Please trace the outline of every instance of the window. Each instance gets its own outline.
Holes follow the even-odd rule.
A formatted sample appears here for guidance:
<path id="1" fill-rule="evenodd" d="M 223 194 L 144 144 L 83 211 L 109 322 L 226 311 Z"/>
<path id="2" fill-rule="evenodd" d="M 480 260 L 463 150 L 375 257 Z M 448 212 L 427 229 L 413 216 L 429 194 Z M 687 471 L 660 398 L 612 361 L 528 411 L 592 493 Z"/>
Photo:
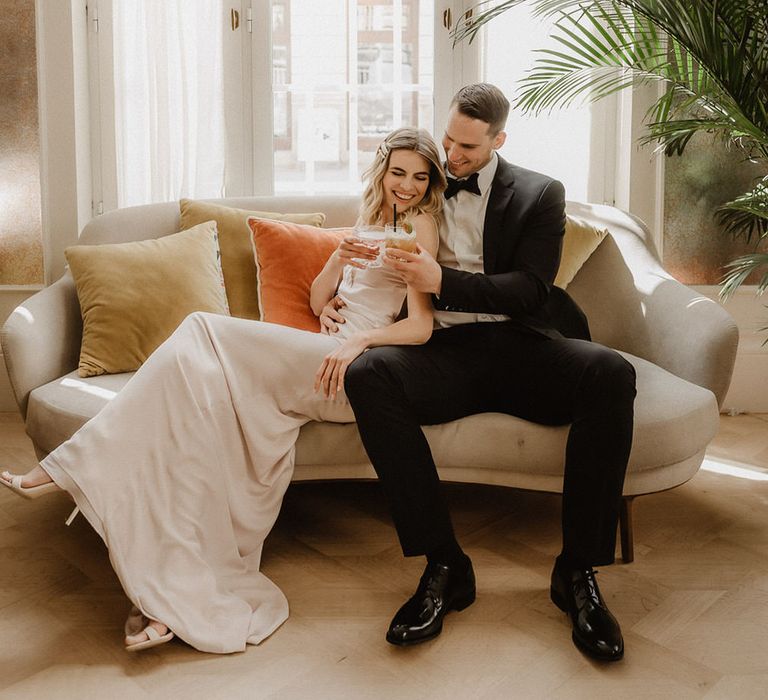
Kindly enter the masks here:
<path id="1" fill-rule="evenodd" d="M 453 45 L 449 31 L 474 0 L 205 0 L 89 0 L 89 13 L 99 11 L 99 34 L 91 36 L 94 141 L 94 191 L 104 210 L 149 201 L 258 194 L 360 193 L 362 176 L 381 137 L 399 125 L 418 125 L 441 137 L 451 95 L 463 84 L 483 79 L 496 83 L 512 98 L 517 78 L 533 63 L 530 51 L 545 42 L 547 27 L 536 26 L 524 6 L 503 14 L 490 23 L 478 42 Z M 503 157 L 564 180 L 570 198 L 610 201 L 613 118 L 604 106 L 542 119 L 511 117 Z"/>
<path id="2" fill-rule="evenodd" d="M 595 104 L 532 117 L 512 112 L 507 124 L 508 139 L 499 153 L 508 160 L 527 168 L 545 173 L 562 181 L 565 186 L 567 198 L 580 201 L 608 202 L 613 200 L 612 176 L 614 152 L 613 143 L 615 124 L 615 101 L 604 100 Z M 553 45 L 549 38 L 552 23 L 533 18 L 531 6 L 523 4 L 506 11 L 486 25 L 484 60 L 484 79 L 499 86 L 511 99 L 517 88 L 517 82 L 533 64 L 536 50 Z M 495 50 L 504 46 L 504 51 Z"/>
<path id="3" fill-rule="evenodd" d="M 253 36 L 254 45 L 266 45 L 272 60 L 272 163 L 261 161 L 262 168 L 271 166 L 273 191 L 288 194 L 318 192 L 360 192 L 360 173 L 367 167 L 381 138 L 399 125 L 410 124 L 433 129 L 433 3 L 429 0 L 395 0 L 385 3 L 375 0 L 273 0 L 271 37 Z M 267 109 L 253 115 L 263 129 L 270 116 Z"/>

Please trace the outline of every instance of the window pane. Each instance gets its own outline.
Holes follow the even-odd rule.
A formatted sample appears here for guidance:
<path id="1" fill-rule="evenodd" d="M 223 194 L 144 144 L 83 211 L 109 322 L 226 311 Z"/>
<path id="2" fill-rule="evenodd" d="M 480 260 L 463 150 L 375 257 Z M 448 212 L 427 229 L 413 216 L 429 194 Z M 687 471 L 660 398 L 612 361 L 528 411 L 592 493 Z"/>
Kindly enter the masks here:
<path id="1" fill-rule="evenodd" d="M 313 0 L 274 0 L 272 13 L 273 137 L 275 156 L 275 191 L 281 193 L 340 192 L 354 193 L 361 191 L 361 175 L 382 137 L 398 126 L 413 125 L 433 130 L 433 3 L 428 0 Z"/>
<path id="2" fill-rule="evenodd" d="M 602 184 L 602 153 L 595 158 L 592 148 L 594 108 L 573 106 L 569 109 L 532 117 L 512 112 L 507 123 L 507 141 L 499 153 L 511 162 L 552 176 L 564 182 L 567 198 L 574 200 L 603 199 Z M 549 37 L 551 22 L 534 19 L 529 5 L 520 5 L 504 12 L 487 24 L 485 59 L 485 79 L 501 88 L 513 103 L 518 86 L 518 82 L 533 65 L 536 57 L 534 50 L 554 46 Z"/>

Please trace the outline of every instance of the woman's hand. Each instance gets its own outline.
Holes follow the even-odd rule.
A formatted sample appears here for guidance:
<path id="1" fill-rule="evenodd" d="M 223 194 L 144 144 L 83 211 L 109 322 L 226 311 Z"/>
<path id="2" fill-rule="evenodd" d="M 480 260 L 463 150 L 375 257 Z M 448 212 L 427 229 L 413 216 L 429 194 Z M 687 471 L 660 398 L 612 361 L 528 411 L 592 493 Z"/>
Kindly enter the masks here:
<path id="1" fill-rule="evenodd" d="M 351 362 L 361 354 L 368 346 L 367 340 L 363 334 L 356 333 L 343 342 L 340 346 L 325 357 L 318 370 L 315 377 L 314 390 L 316 392 L 321 389 L 326 398 L 335 399 L 336 395 L 343 390 L 345 373 Z"/>
<path id="2" fill-rule="evenodd" d="M 378 246 L 373 246 L 354 236 L 346 236 L 341 241 L 335 252 L 338 260 L 344 265 L 349 265 L 361 269 L 365 269 L 366 265 L 356 259 L 362 259 L 372 261 L 378 257 L 379 253 Z"/>

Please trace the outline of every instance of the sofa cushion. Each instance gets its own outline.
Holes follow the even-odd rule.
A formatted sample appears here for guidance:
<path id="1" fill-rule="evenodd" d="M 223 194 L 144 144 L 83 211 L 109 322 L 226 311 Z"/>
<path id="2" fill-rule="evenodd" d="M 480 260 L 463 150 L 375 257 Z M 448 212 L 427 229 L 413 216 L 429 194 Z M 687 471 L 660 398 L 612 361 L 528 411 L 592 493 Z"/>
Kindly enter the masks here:
<path id="1" fill-rule="evenodd" d="M 260 318 L 258 302 L 256 268 L 253 256 L 250 234 L 246 221 L 250 216 L 275 220 L 281 220 L 318 227 L 322 226 L 325 220 L 325 213 L 280 213 L 268 211 L 251 211 L 197 200 L 181 199 L 179 203 L 180 211 L 180 229 L 186 229 L 209 220 L 215 220 L 218 228 L 221 261 L 230 313 L 233 316 L 257 320 Z"/>
<path id="2" fill-rule="evenodd" d="M 221 271 L 215 221 L 209 221 L 186 231 L 160 238 L 127 243 L 71 246 L 65 252 L 75 283 L 83 320 L 83 330 L 79 366 L 81 377 L 136 370 L 175 329 L 187 315 L 195 311 L 229 314 Z"/>
<path id="3" fill-rule="evenodd" d="M 27 432 L 39 450 L 48 453 L 74 434 L 81 426 L 100 411 L 125 385 L 134 372 L 100 375 L 82 378 L 77 371 L 73 371 L 32 391 L 30 395 L 26 424 Z"/>
<path id="4" fill-rule="evenodd" d="M 714 395 L 707 390 L 685 381 L 642 359 L 622 353 L 636 368 L 638 393 L 635 404 L 635 433 L 624 493 L 645 493 L 672 487 L 690 478 L 699 466 L 697 457 L 717 432 L 719 417 Z M 424 429 L 437 463 L 446 478 L 508 485 L 539 490 L 561 491 L 567 426 L 551 427 L 496 413 L 484 413 Z M 30 397 L 27 430 L 37 447 L 46 452 L 51 451 L 103 407 L 130 378 L 131 373 L 80 379 L 74 372 L 33 391 Z M 310 422 L 301 429 L 296 456 L 297 473 L 300 478 L 329 478 L 335 476 L 373 476 L 355 424 L 318 423 Z"/>
<path id="5" fill-rule="evenodd" d="M 343 237 L 352 233 L 352 228 L 324 229 L 303 225 L 249 217 L 248 223 L 252 231 L 253 246 L 257 269 L 259 301 L 262 321 L 276 323 L 314 332 L 320 332 L 319 320 L 312 311 L 309 301 L 311 284 Z"/>
<path id="6" fill-rule="evenodd" d="M 587 260 L 597 248 L 608 233 L 607 229 L 599 229 L 584 219 L 571 215 L 567 215 L 560 263 L 554 284 L 563 289 L 567 287 Z"/>

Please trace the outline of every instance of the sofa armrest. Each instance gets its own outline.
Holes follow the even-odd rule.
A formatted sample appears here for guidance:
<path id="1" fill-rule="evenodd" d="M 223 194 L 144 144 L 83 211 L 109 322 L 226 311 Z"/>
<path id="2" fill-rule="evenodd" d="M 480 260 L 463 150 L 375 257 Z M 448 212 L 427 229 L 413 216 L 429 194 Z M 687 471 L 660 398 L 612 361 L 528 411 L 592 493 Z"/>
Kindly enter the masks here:
<path id="1" fill-rule="evenodd" d="M 650 293 L 645 295 L 644 309 L 647 320 L 647 333 L 638 344 L 636 353 L 680 377 L 710 390 L 715 394 L 719 408 L 723 405 L 732 377 L 739 340 L 738 328 L 733 318 L 718 303 L 671 278 L 666 278 Z"/>
<path id="2" fill-rule="evenodd" d="M 730 314 L 714 301 L 677 281 L 663 269 L 647 228 L 640 220 L 613 207 L 601 205 L 581 205 L 569 203 L 569 213 L 582 217 L 599 228 L 607 228 L 610 233 L 580 271 L 568 289 L 586 311 L 595 341 L 643 358 L 686 380 L 711 390 L 721 407 L 730 384 L 738 343 L 738 328 Z"/>
<path id="3" fill-rule="evenodd" d="M 0 340 L 11 385 L 22 416 L 26 418 L 29 395 L 32 390 L 77 368 L 81 343 L 82 323 L 79 304 L 71 275 L 67 273 L 53 284 L 30 297 L 12 312 L 0 331 Z"/>

